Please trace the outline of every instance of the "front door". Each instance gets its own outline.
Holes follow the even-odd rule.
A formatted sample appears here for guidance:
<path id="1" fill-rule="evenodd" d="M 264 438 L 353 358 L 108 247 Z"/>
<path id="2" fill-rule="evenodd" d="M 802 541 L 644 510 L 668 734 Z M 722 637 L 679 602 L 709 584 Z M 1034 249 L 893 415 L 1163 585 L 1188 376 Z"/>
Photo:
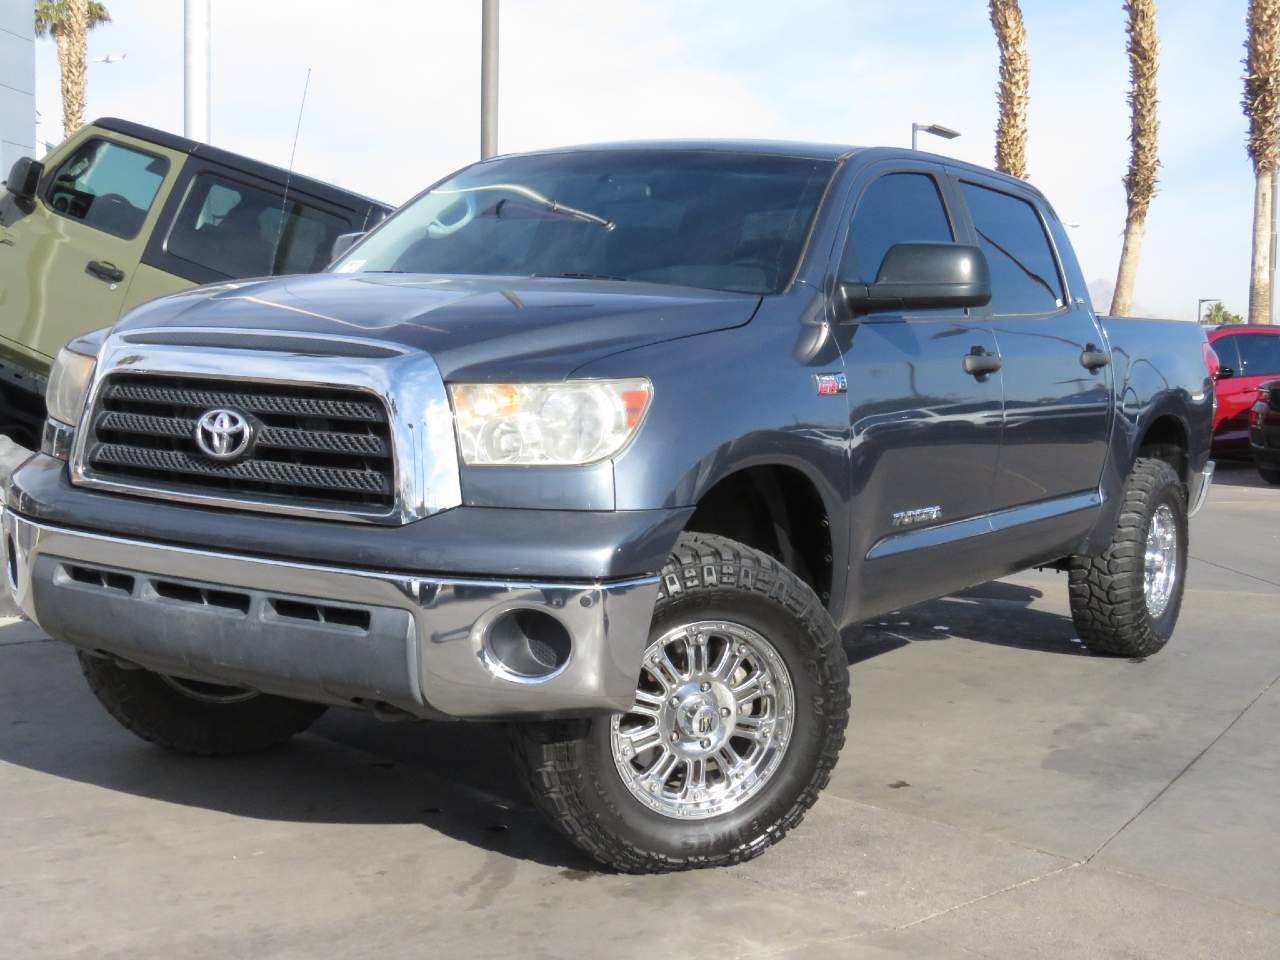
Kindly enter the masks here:
<path id="1" fill-rule="evenodd" d="M 0 248 L 0 275 L 3 279 L 4 319 L 0 334 L 8 347 L 37 368 L 46 368 L 57 351 L 72 337 L 115 322 L 121 312 L 129 282 L 141 256 L 157 197 L 172 165 L 166 156 L 94 135 L 78 144 L 42 183 L 41 192 L 30 211 L 9 211 L 6 244 Z"/>
<path id="2" fill-rule="evenodd" d="M 958 183 L 978 245 L 986 256 L 991 273 L 992 299 L 987 311 L 1003 362 L 1004 429 L 993 501 L 995 538 L 1010 568 L 1041 558 L 1036 553 L 1071 545 L 1091 529 L 1100 500 L 1098 490 L 1106 458 L 1111 405 L 1112 368 L 1105 340 L 1088 303 L 1071 300 L 1046 220 L 1053 212 L 1000 183 L 974 180 L 966 173 Z"/>
<path id="3" fill-rule="evenodd" d="M 983 569 L 983 547 L 1000 443 L 1002 394 L 1000 373 L 966 373 L 965 356 L 999 354 L 988 323 L 959 308 L 909 313 L 887 312 L 842 319 L 850 407 L 853 484 L 851 598 L 855 609 L 867 617 L 975 580 L 974 571 Z M 945 199 L 946 184 L 934 167 L 906 162 L 863 183 L 837 276 L 844 282 L 873 282 L 886 251 L 898 242 L 955 242 L 957 238 Z"/>

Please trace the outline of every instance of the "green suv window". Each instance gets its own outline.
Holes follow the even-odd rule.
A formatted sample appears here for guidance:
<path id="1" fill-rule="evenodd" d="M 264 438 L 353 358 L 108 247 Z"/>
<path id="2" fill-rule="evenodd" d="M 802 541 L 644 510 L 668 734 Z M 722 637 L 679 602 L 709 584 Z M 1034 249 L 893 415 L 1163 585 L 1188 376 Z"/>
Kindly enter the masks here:
<path id="1" fill-rule="evenodd" d="M 168 171 L 168 160 L 101 139 L 93 139 L 84 144 L 57 171 L 46 193 L 46 203 L 56 212 L 118 237 L 130 239 L 137 235 Z"/>
<path id="2" fill-rule="evenodd" d="M 205 267 L 230 278 L 314 272 L 325 267 L 335 238 L 350 227 L 346 222 L 323 211 L 290 198 L 287 206 L 281 195 L 208 173 L 196 176 L 169 235 L 165 249 L 171 255 Z"/>

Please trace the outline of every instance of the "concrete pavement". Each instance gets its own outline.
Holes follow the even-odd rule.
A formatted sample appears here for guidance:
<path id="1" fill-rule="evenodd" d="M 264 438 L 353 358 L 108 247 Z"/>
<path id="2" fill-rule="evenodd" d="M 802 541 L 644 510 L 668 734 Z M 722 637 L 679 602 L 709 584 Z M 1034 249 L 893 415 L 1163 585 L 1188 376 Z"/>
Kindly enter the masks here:
<path id="1" fill-rule="evenodd" d="M 894 614 L 849 647 L 855 709 L 846 751 L 829 789 L 802 827 L 764 857 L 738 868 L 647 879 L 605 875 L 540 823 L 509 772 L 501 730 L 485 726 L 387 724 L 336 710 L 290 746 L 251 758 L 203 761 L 173 756 L 134 739 L 106 716 L 85 688 L 71 653 L 0 607 L 0 943 L 7 958 L 70 958 L 643 957 L 708 952 L 727 957 L 1259 958 L 1280 956 L 1280 494 L 1247 469 L 1226 467 L 1193 530 L 1192 567 L 1179 630 L 1167 651 L 1142 663 L 1092 657 L 1074 640 L 1062 575 L 1029 573 Z"/>

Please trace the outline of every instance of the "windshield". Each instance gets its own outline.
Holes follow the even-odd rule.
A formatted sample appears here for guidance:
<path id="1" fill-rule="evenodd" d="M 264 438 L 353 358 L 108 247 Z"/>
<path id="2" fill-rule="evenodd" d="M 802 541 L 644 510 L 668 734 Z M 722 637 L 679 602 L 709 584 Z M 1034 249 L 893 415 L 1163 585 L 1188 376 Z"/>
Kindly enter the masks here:
<path id="1" fill-rule="evenodd" d="M 788 284 L 834 163 L 811 159 L 704 151 L 607 150 L 513 157 L 471 166 L 413 201 L 335 265 L 334 271 L 592 278 L 629 280 L 759 294 L 777 292 Z"/>

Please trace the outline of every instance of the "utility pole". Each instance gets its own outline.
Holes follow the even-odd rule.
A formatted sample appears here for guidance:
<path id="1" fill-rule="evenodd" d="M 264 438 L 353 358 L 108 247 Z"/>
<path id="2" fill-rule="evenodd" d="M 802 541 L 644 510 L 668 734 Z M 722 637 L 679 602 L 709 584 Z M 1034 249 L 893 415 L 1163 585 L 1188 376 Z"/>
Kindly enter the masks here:
<path id="1" fill-rule="evenodd" d="M 494 155 L 497 151 L 498 132 L 499 30 L 499 0 L 482 0 L 481 103 L 481 158 L 485 159 Z"/>
<path id="2" fill-rule="evenodd" d="M 190 139 L 207 143 L 210 138 L 210 0 L 184 0 L 184 135 Z"/>

